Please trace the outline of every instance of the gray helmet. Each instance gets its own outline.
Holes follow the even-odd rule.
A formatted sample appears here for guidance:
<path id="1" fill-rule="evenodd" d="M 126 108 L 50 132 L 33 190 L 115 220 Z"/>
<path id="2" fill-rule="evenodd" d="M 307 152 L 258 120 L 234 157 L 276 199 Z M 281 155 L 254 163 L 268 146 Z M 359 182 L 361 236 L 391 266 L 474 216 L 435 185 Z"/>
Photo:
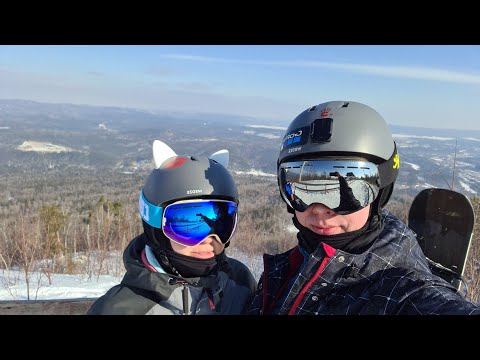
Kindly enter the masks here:
<path id="1" fill-rule="evenodd" d="M 175 201 L 196 198 L 215 198 L 229 200 L 239 203 L 237 187 L 232 176 L 224 166 L 216 161 L 210 158 L 198 156 L 175 156 L 166 161 L 158 168 L 153 170 L 147 179 L 143 189 L 143 195 L 147 201 L 156 206 L 164 206 Z"/>
<path id="2" fill-rule="evenodd" d="M 379 206 L 383 206 L 387 203 L 393 189 L 393 185 L 398 174 L 399 164 L 399 159 L 395 143 L 385 121 L 381 115 L 369 106 L 357 102 L 347 101 L 331 101 L 308 108 L 297 116 L 290 124 L 283 139 L 277 163 L 277 173 L 280 164 L 286 161 L 296 160 L 308 158 L 312 159 L 317 158 L 328 157 L 332 160 L 359 157 L 378 165 L 380 176 L 380 188 L 384 194 Z"/>

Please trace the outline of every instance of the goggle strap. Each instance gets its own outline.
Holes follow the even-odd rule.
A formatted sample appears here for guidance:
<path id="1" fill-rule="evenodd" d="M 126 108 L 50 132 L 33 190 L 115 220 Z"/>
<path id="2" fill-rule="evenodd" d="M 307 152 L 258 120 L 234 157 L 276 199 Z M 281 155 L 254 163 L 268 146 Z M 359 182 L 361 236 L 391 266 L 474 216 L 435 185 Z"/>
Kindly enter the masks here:
<path id="1" fill-rule="evenodd" d="M 153 227 L 160 229 L 162 228 L 162 218 L 163 208 L 152 204 L 146 199 L 143 193 L 143 188 L 140 192 L 139 201 L 139 212 L 143 220 L 148 224 Z"/>

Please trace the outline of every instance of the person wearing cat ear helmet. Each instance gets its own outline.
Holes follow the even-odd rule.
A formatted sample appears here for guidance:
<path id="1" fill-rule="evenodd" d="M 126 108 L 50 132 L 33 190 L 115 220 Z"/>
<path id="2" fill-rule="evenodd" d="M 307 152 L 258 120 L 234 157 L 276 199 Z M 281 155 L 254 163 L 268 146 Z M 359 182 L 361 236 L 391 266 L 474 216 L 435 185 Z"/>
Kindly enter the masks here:
<path id="1" fill-rule="evenodd" d="M 256 289 L 256 281 L 247 267 L 237 260 L 226 256 L 225 252 L 236 230 L 239 200 L 236 184 L 228 170 L 229 154 L 227 150 L 221 150 L 209 156 L 179 156 L 165 143 L 155 139 L 153 146 L 154 167 L 139 194 L 139 212 L 142 220 L 144 232 L 130 242 L 124 252 L 125 275 L 120 284 L 111 288 L 91 306 L 87 313 L 91 315 L 124 314 L 147 315 L 212 315 L 216 314 L 239 315 L 244 313 Z M 211 226 L 213 222 L 221 223 L 216 226 Z"/>

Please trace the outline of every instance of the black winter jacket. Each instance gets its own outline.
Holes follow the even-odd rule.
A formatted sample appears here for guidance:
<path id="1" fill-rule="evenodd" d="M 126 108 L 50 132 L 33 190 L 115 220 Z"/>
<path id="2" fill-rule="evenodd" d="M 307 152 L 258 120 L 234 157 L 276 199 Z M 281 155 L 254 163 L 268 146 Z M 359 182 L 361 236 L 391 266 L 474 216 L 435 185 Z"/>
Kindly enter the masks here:
<path id="1" fill-rule="evenodd" d="M 447 282 L 431 273 L 424 255 L 417 242 L 415 233 L 397 218 L 386 210 L 382 210 L 385 225 L 383 230 L 367 251 L 355 255 L 321 244 L 310 256 L 305 266 L 295 281 L 279 312 L 279 315 L 291 314 L 300 315 L 323 315 L 376 314 L 387 315 L 410 314 L 480 314 L 480 308 L 467 301 Z M 270 314 L 277 298 L 281 298 L 283 290 L 288 282 L 298 271 L 304 259 L 297 246 L 283 254 L 275 255 L 264 255 L 264 271 L 260 279 L 255 297 L 249 309 L 249 314 Z"/>

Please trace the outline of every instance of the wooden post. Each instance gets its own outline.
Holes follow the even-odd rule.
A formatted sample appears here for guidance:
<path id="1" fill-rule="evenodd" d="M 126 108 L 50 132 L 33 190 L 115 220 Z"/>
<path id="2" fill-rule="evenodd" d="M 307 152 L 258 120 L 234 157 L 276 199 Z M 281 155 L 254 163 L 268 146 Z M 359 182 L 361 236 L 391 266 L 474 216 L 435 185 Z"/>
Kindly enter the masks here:
<path id="1" fill-rule="evenodd" d="M 0 301 L 0 315 L 84 315 L 96 299 L 97 298 L 78 298 L 76 299 L 42 300 L 27 300 L 5 301 Z"/>

